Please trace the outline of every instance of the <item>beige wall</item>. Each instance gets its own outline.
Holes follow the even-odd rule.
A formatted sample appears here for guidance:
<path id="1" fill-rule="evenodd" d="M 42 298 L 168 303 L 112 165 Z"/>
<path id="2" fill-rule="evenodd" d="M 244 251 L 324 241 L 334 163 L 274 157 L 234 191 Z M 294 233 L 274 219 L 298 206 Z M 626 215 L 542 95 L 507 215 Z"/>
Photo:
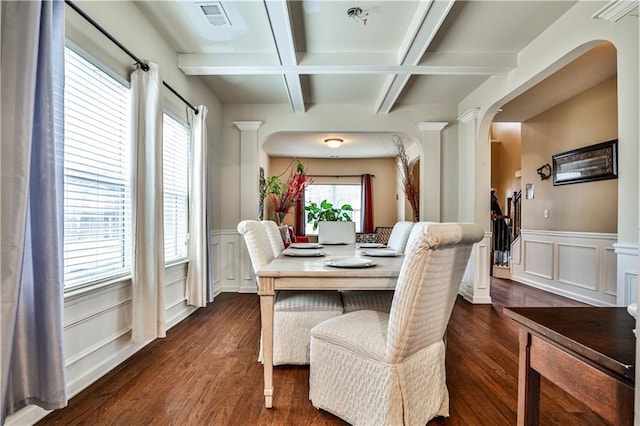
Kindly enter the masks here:
<path id="1" fill-rule="evenodd" d="M 536 116 L 522 124 L 522 187 L 527 183 L 534 184 L 535 194 L 533 199 L 523 199 L 522 216 L 522 229 L 617 233 L 618 179 L 557 186 L 553 186 L 553 178 L 541 181 L 536 172 L 537 168 L 547 163 L 552 164 L 552 155 L 617 138 L 617 81 L 614 77 Z M 544 209 L 549 209 L 549 218 L 544 217 Z"/>
<path id="2" fill-rule="evenodd" d="M 521 123 L 492 123 L 491 128 L 492 147 L 491 170 L 491 187 L 496 189 L 496 195 L 499 201 L 503 213 L 506 214 L 508 210 L 507 199 L 512 196 L 514 192 L 521 189 L 521 179 L 515 177 L 515 173 L 521 169 Z"/>
<path id="3" fill-rule="evenodd" d="M 397 220 L 396 208 L 397 204 L 396 197 L 398 192 L 397 175 L 397 169 L 393 158 L 353 159 L 335 159 L 299 158 L 303 163 L 308 174 L 313 175 L 359 175 L 369 173 L 376 176 L 372 180 L 372 190 L 374 228 L 378 226 L 393 226 Z M 291 162 L 292 158 L 270 158 L 268 171 L 268 175 L 279 175 L 285 171 Z M 359 183 L 361 178 L 339 178 L 313 177 L 315 183 Z M 293 216 L 291 213 L 286 219 L 286 223 L 293 223 Z M 286 180 L 290 172 L 286 172 L 282 179 Z"/>

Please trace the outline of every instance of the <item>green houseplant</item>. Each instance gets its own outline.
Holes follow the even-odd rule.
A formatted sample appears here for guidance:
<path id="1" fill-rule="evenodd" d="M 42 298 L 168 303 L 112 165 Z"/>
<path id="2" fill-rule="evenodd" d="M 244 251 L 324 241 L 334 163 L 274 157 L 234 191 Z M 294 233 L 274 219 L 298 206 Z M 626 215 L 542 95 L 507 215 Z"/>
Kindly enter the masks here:
<path id="1" fill-rule="evenodd" d="M 317 229 L 319 221 L 352 221 L 351 215 L 347 212 L 353 212 L 352 206 L 348 204 L 345 204 L 340 207 L 334 207 L 334 205 L 326 200 L 323 200 L 319 206 L 314 202 L 304 207 L 307 212 L 307 223 L 312 223 L 314 232 Z"/>

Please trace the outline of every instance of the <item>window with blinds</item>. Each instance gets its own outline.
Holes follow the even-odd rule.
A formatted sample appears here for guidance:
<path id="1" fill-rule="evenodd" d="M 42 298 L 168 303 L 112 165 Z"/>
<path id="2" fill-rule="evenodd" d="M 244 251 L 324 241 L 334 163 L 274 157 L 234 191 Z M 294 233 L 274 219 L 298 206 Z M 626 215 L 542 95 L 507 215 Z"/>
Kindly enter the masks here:
<path id="1" fill-rule="evenodd" d="M 190 152 L 190 130 L 188 125 L 166 113 L 163 117 L 163 186 L 164 240 L 165 264 L 187 258 L 188 253 L 187 247 L 188 241 L 189 162 Z"/>
<path id="2" fill-rule="evenodd" d="M 71 49 L 65 48 L 64 150 L 64 279 L 66 288 L 87 284 L 130 274 L 131 266 L 131 236 L 130 155 L 131 147 L 129 122 L 130 118 L 129 89 L 121 83 Z"/>

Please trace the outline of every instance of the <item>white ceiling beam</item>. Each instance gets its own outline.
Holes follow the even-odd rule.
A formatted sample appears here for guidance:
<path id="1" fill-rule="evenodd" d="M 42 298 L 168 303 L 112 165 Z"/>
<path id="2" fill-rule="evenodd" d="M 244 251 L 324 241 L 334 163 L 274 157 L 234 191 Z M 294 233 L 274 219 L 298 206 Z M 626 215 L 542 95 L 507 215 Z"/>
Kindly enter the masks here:
<path id="1" fill-rule="evenodd" d="M 376 113 L 382 112 L 387 113 L 391 110 L 397 99 L 410 78 L 412 74 L 392 74 L 387 79 L 388 82 L 393 76 L 392 83 L 387 87 L 386 83 L 377 100 L 375 109 Z"/>
<path id="2" fill-rule="evenodd" d="M 178 64 L 179 68 L 195 66 L 243 66 L 250 67 L 275 66 L 282 65 L 275 53 L 255 53 L 247 54 L 225 53 L 212 53 L 210 54 L 178 54 Z M 508 67 L 515 68 L 517 64 L 517 54 L 488 52 L 463 52 L 459 53 L 431 53 L 419 63 L 404 65 L 433 65 L 446 66 L 450 65 L 471 66 L 486 66 L 493 65 L 499 67 Z M 403 65 L 395 62 L 395 53 L 376 53 L 344 52 L 342 53 L 305 53 L 303 58 L 298 60 L 297 65 L 302 66 L 342 65 L 347 66 L 357 65 L 364 66 L 390 66 Z M 295 65 L 297 64 L 283 64 L 287 65 Z"/>
<path id="3" fill-rule="evenodd" d="M 482 65 L 488 66 L 494 64 L 501 66 L 506 66 L 515 68 L 517 65 L 517 54 L 510 54 L 490 52 L 435 53 L 431 53 L 421 61 L 403 64 L 396 63 L 396 53 L 377 53 L 348 52 L 344 53 L 305 53 L 303 58 L 299 60 L 298 65 L 304 66 L 321 65 L 367 65 L 376 66 L 399 65 L 406 65 L 410 66 L 417 65 L 467 65 L 471 66 Z"/>
<path id="4" fill-rule="evenodd" d="M 640 4 L 638 0 L 612 0 L 593 15 L 592 18 L 597 19 L 601 19 L 616 22 L 635 11 L 637 16 L 637 10 Z"/>
<path id="5" fill-rule="evenodd" d="M 269 22 L 281 65 L 288 67 L 294 67 L 297 65 L 295 45 L 293 35 L 293 30 L 290 18 L 287 0 L 264 0 L 265 7 L 267 11 Z M 292 108 L 294 112 L 305 112 L 304 98 L 299 74 L 293 73 L 284 73 L 284 80 Z"/>
<path id="6" fill-rule="evenodd" d="M 266 75 L 289 74 L 301 75 L 312 74 L 335 75 L 350 75 L 395 74 L 404 75 L 408 74 L 423 75 L 488 75 L 505 74 L 514 69 L 510 66 L 434 66 L 428 65 L 406 66 L 379 66 L 375 67 L 354 65 L 350 66 L 339 66 L 333 65 L 313 66 L 209 66 L 185 65 L 179 68 L 187 75 Z"/>
<path id="7" fill-rule="evenodd" d="M 414 66 L 418 64 L 449 12 L 456 0 L 439 1 L 423 0 L 420 3 L 413 20 L 409 26 L 401 45 L 398 54 L 398 63 L 402 65 L 410 65 Z M 386 90 L 386 85 L 378 98 L 378 102 L 375 107 L 375 113 L 388 113 L 391 109 L 409 80 L 410 76 L 406 76 L 400 79 L 396 78 L 391 86 Z"/>
<path id="8" fill-rule="evenodd" d="M 429 55 L 428 59 L 417 65 L 397 65 L 389 61 L 389 55 L 367 55 L 351 57 L 347 55 L 321 54 L 308 55 L 308 59 L 298 65 L 280 65 L 269 55 L 178 54 L 178 66 L 186 75 L 231 75 L 235 74 L 246 75 L 295 74 L 389 74 L 396 73 L 400 74 L 439 75 L 487 75 L 508 73 L 517 66 L 517 55 L 481 53 L 466 53 Z M 250 63 L 248 57 L 254 60 Z"/>

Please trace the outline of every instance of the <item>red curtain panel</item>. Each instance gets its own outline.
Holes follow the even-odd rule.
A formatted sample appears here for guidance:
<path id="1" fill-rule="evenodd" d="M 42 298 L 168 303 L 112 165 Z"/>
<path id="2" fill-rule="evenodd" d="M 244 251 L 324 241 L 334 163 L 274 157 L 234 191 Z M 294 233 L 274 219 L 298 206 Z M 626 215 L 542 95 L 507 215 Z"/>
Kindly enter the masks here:
<path id="1" fill-rule="evenodd" d="M 372 174 L 363 174 L 361 183 L 362 187 L 362 197 L 361 210 L 362 220 L 361 218 L 362 226 L 362 232 L 367 233 L 373 233 L 373 217 L 372 194 Z"/>

